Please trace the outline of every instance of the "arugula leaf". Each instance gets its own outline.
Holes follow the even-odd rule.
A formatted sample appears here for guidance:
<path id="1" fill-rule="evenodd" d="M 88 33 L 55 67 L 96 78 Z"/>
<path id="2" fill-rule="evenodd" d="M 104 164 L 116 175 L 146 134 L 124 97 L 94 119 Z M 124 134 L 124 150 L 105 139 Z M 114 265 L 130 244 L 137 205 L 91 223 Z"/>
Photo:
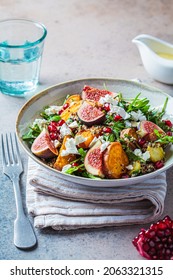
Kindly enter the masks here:
<path id="1" fill-rule="evenodd" d="M 79 148 L 78 151 L 81 156 L 81 159 L 83 162 L 86 155 L 87 152 L 82 148 Z"/>
<path id="2" fill-rule="evenodd" d="M 72 167 L 71 167 L 64 172 L 67 174 L 72 174 L 80 169 L 84 167 L 84 164 L 80 164 L 80 165 Z"/>
<path id="3" fill-rule="evenodd" d="M 145 162 L 142 158 L 134 154 L 132 150 L 127 146 L 126 145 L 125 151 L 130 161 L 136 161 Z"/>
<path id="4" fill-rule="evenodd" d="M 158 142 L 162 144 L 168 144 L 173 143 L 173 136 L 165 135 L 159 133 L 158 130 L 154 130 L 154 132 L 158 138 L 155 142 Z"/>
<path id="5" fill-rule="evenodd" d="M 149 110 L 150 106 L 149 103 L 150 101 L 146 98 L 141 99 L 138 97 L 142 94 L 140 93 L 139 93 L 128 106 L 127 109 L 127 111 L 128 113 L 132 111 L 136 111 L 140 110 L 143 114 L 147 114 Z"/>
<path id="6" fill-rule="evenodd" d="M 152 110 L 148 112 L 147 119 L 148 120 L 153 122 L 162 128 L 163 130 L 167 130 L 167 128 L 164 123 L 164 122 L 161 121 L 162 118 L 165 113 L 167 104 L 168 102 L 168 97 L 166 97 L 164 104 L 160 113 L 158 110 Z"/>
<path id="7" fill-rule="evenodd" d="M 32 144 L 37 137 L 38 137 L 41 132 L 41 130 L 37 124 L 32 127 L 29 127 L 29 131 L 22 136 L 22 139 L 27 142 L 28 142 L 29 145 L 33 145 Z"/>

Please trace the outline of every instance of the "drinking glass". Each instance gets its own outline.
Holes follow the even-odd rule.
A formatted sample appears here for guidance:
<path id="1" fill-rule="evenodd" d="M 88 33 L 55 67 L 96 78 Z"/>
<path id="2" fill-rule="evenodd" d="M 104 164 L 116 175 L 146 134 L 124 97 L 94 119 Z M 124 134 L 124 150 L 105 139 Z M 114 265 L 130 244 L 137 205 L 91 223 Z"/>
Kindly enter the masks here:
<path id="1" fill-rule="evenodd" d="M 9 95 L 18 96 L 22 96 L 29 92 L 35 90 L 39 80 L 40 68 L 44 44 L 45 39 L 47 34 L 47 30 L 43 24 L 29 20 L 21 19 L 11 19 L 7 20 L 0 21 L 0 91 L 5 94 Z"/>

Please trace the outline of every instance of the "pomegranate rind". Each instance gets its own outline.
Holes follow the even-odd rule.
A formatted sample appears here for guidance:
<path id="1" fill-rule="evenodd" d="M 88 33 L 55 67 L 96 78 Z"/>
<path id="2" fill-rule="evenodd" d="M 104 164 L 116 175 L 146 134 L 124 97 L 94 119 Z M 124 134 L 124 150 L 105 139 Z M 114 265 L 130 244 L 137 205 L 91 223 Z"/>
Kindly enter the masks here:
<path id="1" fill-rule="evenodd" d="M 32 153 L 41 158 L 51 158 L 56 156 L 57 154 L 58 156 L 58 152 L 51 140 L 51 139 L 47 130 L 43 130 L 39 135 L 34 141 L 31 147 L 31 149 Z"/>
<path id="2" fill-rule="evenodd" d="M 138 236 L 135 237 L 132 242 L 140 254 L 142 256 L 146 258 L 146 259 L 163 260 L 173 259 L 173 222 L 169 216 L 167 216 L 162 220 L 158 221 L 158 222 L 151 225 L 149 229 L 146 229 L 148 230 L 143 229 L 139 232 Z"/>
<path id="3" fill-rule="evenodd" d="M 88 126 L 97 125 L 103 123 L 103 122 L 105 119 L 105 114 L 95 106 L 92 104 L 86 101 L 85 100 L 79 109 L 77 113 L 77 114 L 79 118 L 82 123 Z"/>
<path id="4" fill-rule="evenodd" d="M 115 95 L 111 92 L 107 90 L 101 90 L 97 88 L 92 87 L 85 85 L 87 86 L 84 86 L 82 93 L 82 99 L 85 100 L 99 101 L 100 98 L 103 97 L 108 94 L 112 96 L 113 96 Z"/>
<path id="5" fill-rule="evenodd" d="M 84 164 L 85 167 L 88 172 L 93 175 L 98 176 L 103 178 L 104 176 L 103 169 L 102 171 L 103 161 L 103 154 L 100 149 L 102 144 L 100 140 L 98 140 L 94 145 L 93 147 L 89 149 L 85 157 Z"/>
<path id="6" fill-rule="evenodd" d="M 154 131 L 155 130 L 157 130 L 160 134 L 165 135 L 165 132 L 158 126 L 154 123 L 153 122 L 144 120 L 140 122 L 139 130 L 137 132 L 139 136 L 144 138 L 145 140 L 153 142 L 153 141 L 157 140 L 157 137 Z"/>

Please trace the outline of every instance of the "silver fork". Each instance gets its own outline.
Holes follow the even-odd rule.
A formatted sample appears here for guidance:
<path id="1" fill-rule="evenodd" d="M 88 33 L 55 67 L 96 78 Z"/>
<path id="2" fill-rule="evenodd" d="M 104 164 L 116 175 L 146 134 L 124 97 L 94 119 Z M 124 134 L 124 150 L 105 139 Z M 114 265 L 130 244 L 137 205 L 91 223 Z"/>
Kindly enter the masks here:
<path id="1" fill-rule="evenodd" d="M 36 237 L 31 224 L 27 216 L 25 215 L 23 207 L 22 200 L 19 183 L 20 179 L 20 176 L 23 172 L 23 168 L 21 160 L 17 141 L 15 132 L 14 134 L 10 133 L 11 134 L 2 135 L 1 133 L 1 144 L 2 156 L 3 170 L 4 174 L 8 176 L 11 180 L 13 183 L 15 197 L 16 205 L 16 209 L 17 213 L 16 218 L 14 222 L 14 243 L 16 247 L 23 249 L 27 249 L 33 247 L 36 243 L 37 242 Z"/>

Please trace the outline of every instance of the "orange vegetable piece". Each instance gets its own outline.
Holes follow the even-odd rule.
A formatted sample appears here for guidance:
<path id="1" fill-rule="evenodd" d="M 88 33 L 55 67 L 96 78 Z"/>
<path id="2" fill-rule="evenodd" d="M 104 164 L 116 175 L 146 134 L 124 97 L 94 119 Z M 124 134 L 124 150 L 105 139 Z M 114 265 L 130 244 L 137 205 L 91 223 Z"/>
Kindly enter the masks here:
<path id="1" fill-rule="evenodd" d="M 91 143 L 95 136 L 90 130 L 84 130 L 79 132 L 75 135 L 77 136 L 79 135 L 85 138 L 86 138 L 86 140 L 78 145 L 79 148 L 81 148 L 85 149 L 89 148 L 90 143 Z"/>
<path id="2" fill-rule="evenodd" d="M 54 168 L 60 171 L 61 171 L 64 166 L 68 164 L 72 161 L 76 159 L 76 155 L 72 154 L 70 154 L 66 156 L 62 156 L 61 154 L 62 150 L 66 150 L 65 144 L 68 138 L 72 138 L 70 136 L 66 135 L 63 140 L 63 142 L 60 149 L 59 154 L 57 158 L 55 163 L 54 164 Z"/>
<path id="3" fill-rule="evenodd" d="M 70 117 L 72 113 L 73 113 L 73 114 L 77 112 L 81 105 L 82 101 L 83 100 L 79 100 L 79 101 L 74 102 L 76 103 L 71 103 L 70 106 L 61 113 L 61 119 L 64 119 L 62 120 L 67 121 Z"/>
<path id="4" fill-rule="evenodd" d="M 126 174 L 126 167 L 129 163 L 128 157 L 127 156 L 123 149 L 121 144 L 118 142 L 112 142 L 108 147 L 103 157 L 103 171 L 105 175 L 109 178 L 116 179 L 121 178 L 121 177 L 125 172 Z"/>
<path id="5" fill-rule="evenodd" d="M 79 101 L 82 99 L 80 95 L 79 94 L 75 94 L 70 96 L 69 96 L 66 101 L 65 103 L 69 103 Z"/>

